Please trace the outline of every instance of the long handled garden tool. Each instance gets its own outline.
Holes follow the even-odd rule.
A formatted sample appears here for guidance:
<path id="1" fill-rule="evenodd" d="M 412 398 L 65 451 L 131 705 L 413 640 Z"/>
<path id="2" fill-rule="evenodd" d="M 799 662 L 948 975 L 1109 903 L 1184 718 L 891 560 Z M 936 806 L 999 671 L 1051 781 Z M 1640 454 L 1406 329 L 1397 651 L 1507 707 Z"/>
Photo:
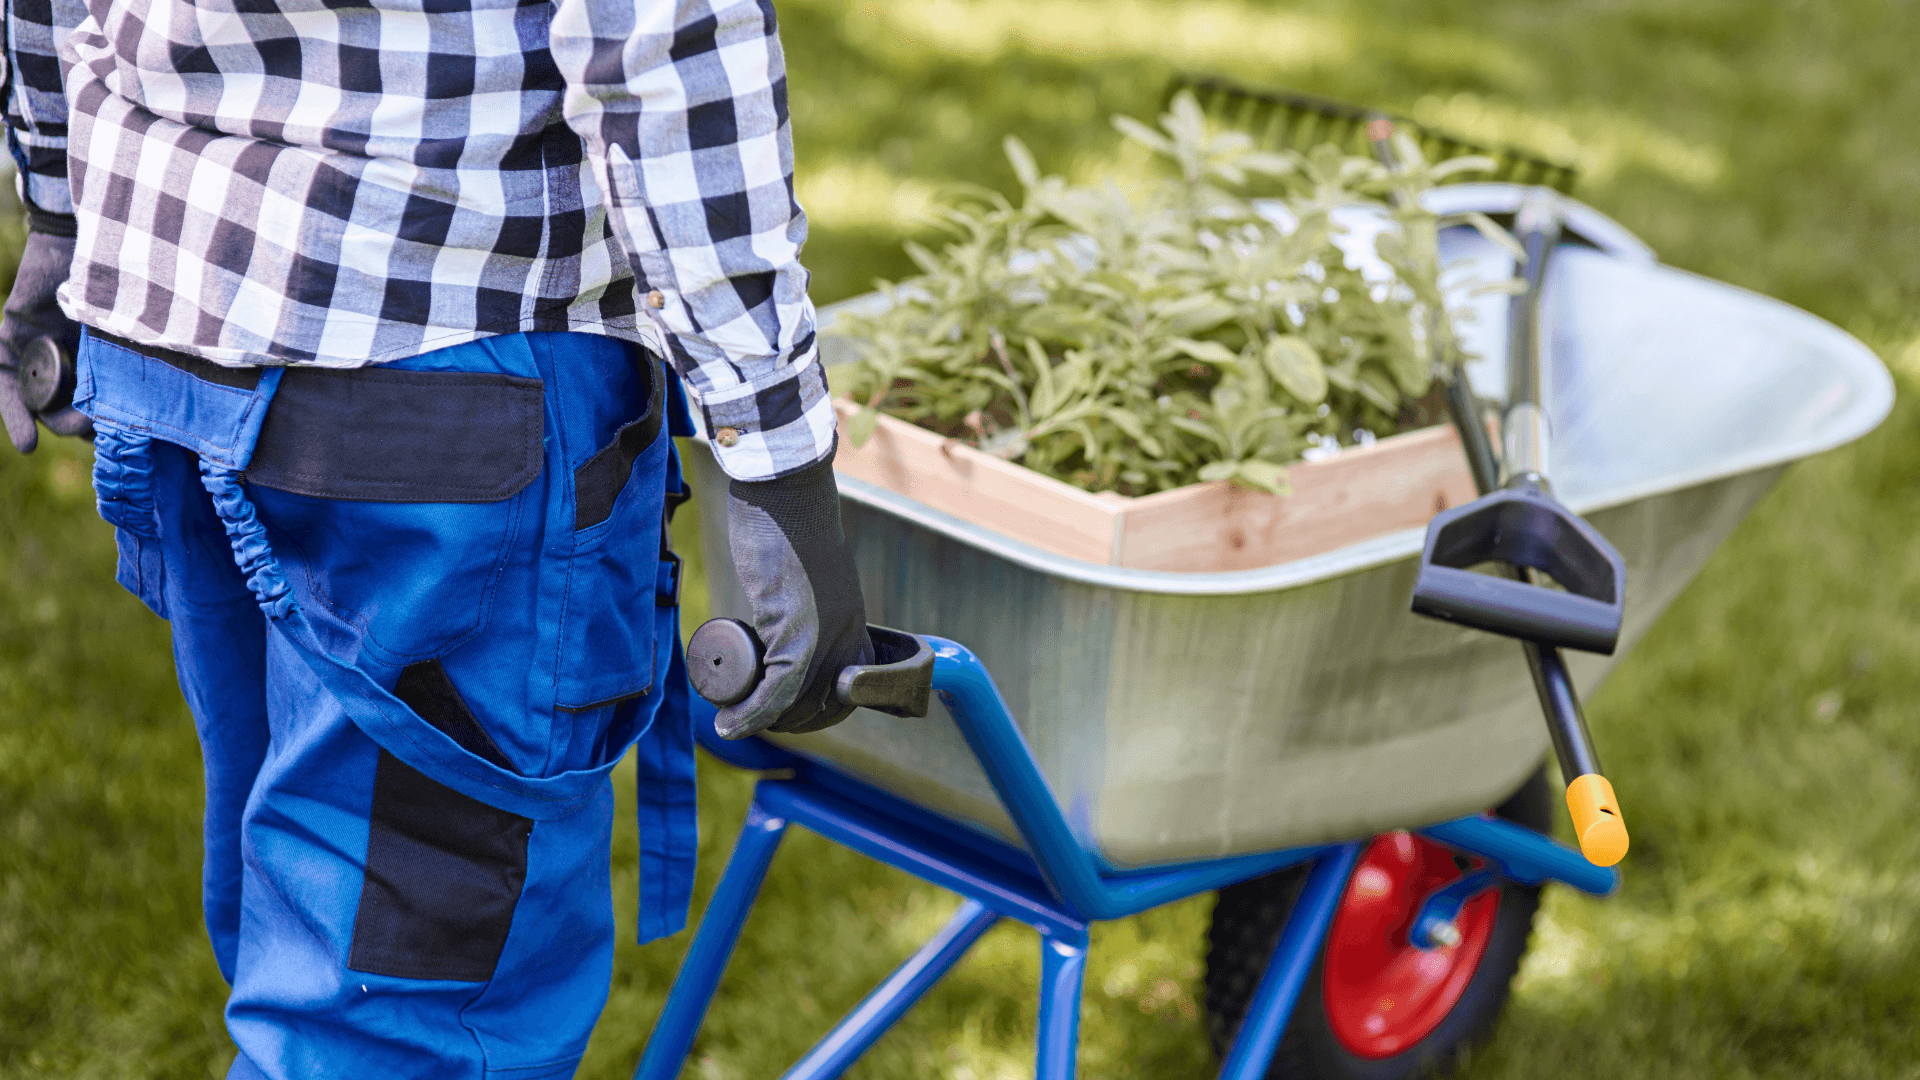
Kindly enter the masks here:
<path id="1" fill-rule="evenodd" d="M 1544 187 L 1530 191 L 1516 216 L 1515 231 L 1525 251 L 1524 288 L 1511 302 L 1509 320 L 1509 395 L 1501 420 L 1502 453 L 1496 455 L 1488 440 L 1480 405 L 1461 374 L 1449 386 L 1448 403 L 1482 497 L 1436 516 L 1430 523 L 1412 602 L 1414 612 L 1518 638 L 1522 642 L 1563 776 L 1569 780 L 1566 796 L 1582 851 L 1596 865 L 1611 866 L 1625 856 L 1629 838 L 1612 788 L 1602 772 L 1561 647 L 1611 655 L 1618 641 L 1624 600 L 1625 564 L 1601 534 L 1553 498 L 1548 478 L 1550 434 L 1539 345 L 1539 306 L 1547 269 L 1561 230 L 1556 196 Z M 1504 563 L 1504 577 L 1474 572 L 1470 568 L 1486 562 Z M 1538 584 L 1535 574 L 1548 575 L 1561 589 Z"/>
<path id="2" fill-rule="evenodd" d="M 1599 866 L 1611 866 L 1624 857 L 1629 841 L 1617 800 L 1601 769 L 1561 647 L 1611 654 L 1617 645 L 1624 597 L 1625 563 L 1600 534 L 1552 497 L 1548 476 L 1549 431 L 1538 342 L 1538 311 L 1547 268 L 1561 231 L 1561 212 L 1554 191 L 1569 192 L 1577 175 L 1572 167 L 1511 148 L 1479 145 L 1386 112 L 1285 91 L 1256 89 L 1215 78 L 1180 76 L 1169 85 L 1166 96 L 1191 90 L 1209 114 L 1273 147 L 1303 150 L 1322 141 L 1349 145 L 1364 139 L 1389 168 L 1397 167 L 1390 141 L 1396 128 L 1414 140 L 1430 161 L 1477 153 L 1495 162 L 1490 179 L 1535 184 L 1515 217 L 1514 229 L 1525 251 L 1524 291 L 1514 296 L 1509 311 L 1509 396 L 1501 421 L 1503 452 L 1493 448 L 1479 401 L 1462 372 L 1450 379 L 1445 396 L 1481 499 L 1436 516 L 1430 524 L 1412 603 L 1413 611 L 1521 639 L 1563 776 L 1569 778 L 1567 800 L 1584 855 Z M 1504 577 L 1476 573 L 1468 568 L 1487 562 L 1501 563 Z M 1556 591 L 1534 581 L 1542 572 L 1562 588 Z"/>

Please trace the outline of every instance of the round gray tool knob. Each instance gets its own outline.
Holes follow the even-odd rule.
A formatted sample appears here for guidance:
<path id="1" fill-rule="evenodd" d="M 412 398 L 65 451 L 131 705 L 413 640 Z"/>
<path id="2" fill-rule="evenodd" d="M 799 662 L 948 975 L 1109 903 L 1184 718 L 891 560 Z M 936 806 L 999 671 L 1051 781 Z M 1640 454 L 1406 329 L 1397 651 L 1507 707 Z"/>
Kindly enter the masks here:
<path id="1" fill-rule="evenodd" d="M 48 335 L 33 339 L 20 359 L 17 375 L 23 401 L 32 412 L 44 414 L 71 404 L 76 382 L 76 374 L 73 360 L 56 340 Z"/>
<path id="2" fill-rule="evenodd" d="M 709 702 L 724 707 L 745 700 L 759 684 L 764 674 L 762 644 L 754 630 L 742 621 L 730 619 L 712 619 L 700 626 L 691 637 L 687 649 L 689 677 L 694 689 Z"/>

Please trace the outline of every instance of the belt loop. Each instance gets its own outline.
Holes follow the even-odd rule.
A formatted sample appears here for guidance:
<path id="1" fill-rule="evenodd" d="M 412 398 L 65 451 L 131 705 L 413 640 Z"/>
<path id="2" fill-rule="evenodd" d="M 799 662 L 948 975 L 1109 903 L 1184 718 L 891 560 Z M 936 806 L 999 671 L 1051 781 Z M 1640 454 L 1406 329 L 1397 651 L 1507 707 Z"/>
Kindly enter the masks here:
<path id="1" fill-rule="evenodd" d="M 663 545 L 656 581 L 656 607 L 671 608 L 678 606 L 683 575 L 683 561 L 677 554 Z"/>

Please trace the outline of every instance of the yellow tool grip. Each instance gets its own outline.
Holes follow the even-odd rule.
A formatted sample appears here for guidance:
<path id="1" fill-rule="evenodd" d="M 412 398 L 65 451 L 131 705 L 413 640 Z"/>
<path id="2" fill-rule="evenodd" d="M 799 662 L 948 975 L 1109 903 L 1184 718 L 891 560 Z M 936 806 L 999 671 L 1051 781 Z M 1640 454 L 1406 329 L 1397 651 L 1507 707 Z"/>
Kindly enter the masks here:
<path id="1" fill-rule="evenodd" d="M 1629 838 L 1612 786 L 1606 778 L 1596 773 L 1581 775 L 1568 785 L 1566 793 L 1567 802 L 1582 852 L 1591 863 L 1603 867 L 1615 865 L 1623 859 L 1628 850 Z"/>

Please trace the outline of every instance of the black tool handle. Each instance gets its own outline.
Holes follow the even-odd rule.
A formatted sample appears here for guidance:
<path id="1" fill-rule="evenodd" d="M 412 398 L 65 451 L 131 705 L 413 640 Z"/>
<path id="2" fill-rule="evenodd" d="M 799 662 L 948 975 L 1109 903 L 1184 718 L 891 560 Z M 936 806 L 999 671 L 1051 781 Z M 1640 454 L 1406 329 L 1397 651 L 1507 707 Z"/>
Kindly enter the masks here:
<path id="1" fill-rule="evenodd" d="M 1557 197 L 1548 189 L 1534 188 L 1526 194 L 1516 214 L 1515 228 L 1527 259 L 1522 269 L 1524 291 L 1510 300 L 1508 334 L 1508 400 L 1501 420 L 1507 485 L 1531 484 L 1544 490 L 1547 486 L 1550 430 L 1546 412 L 1547 389 L 1539 345 L 1539 315 L 1549 261 L 1560 239 L 1561 217 Z"/>
<path id="2" fill-rule="evenodd" d="M 1541 298 L 1549 263 L 1562 231 L 1562 221 L 1555 198 L 1550 191 L 1535 188 L 1527 194 L 1516 214 L 1515 231 L 1526 258 L 1522 271 L 1523 291 L 1509 303 L 1509 407 L 1522 404 L 1543 405 L 1546 395 L 1542 380 L 1538 342 L 1538 323 Z"/>
<path id="3" fill-rule="evenodd" d="M 1500 479 L 1500 464 L 1483 415 L 1479 398 L 1474 394 L 1464 369 L 1456 368 L 1451 371 L 1445 394 L 1448 409 L 1460 438 L 1471 476 L 1478 493 L 1484 495 L 1497 487 Z M 1427 339 L 1433 340 L 1438 332 L 1430 331 Z"/>
<path id="4" fill-rule="evenodd" d="M 1544 377 L 1538 346 L 1538 309 L 1548 261 L 1560 233 L 1558 211 L 1544 193 L 1526 203 L 1515 224 L 1527 256 L 1524 293 L 1514 298 L 1509 313 L 1509 399 L 1502 426 L 1507 460 L 1496 461 L 1476 399 L 1462 372 L 1456 372 L 1446 399 L 1481 499 L 1431 522 L 1413 603 L 1415 611 L 1520 638 L 1567 791 L 1567 802 L 1584 855 L 1598 865 L 1614 865 L 1627 853 L 1628 838 L 1612 788 L 1603 775 L 1574 682 L 1557 645 L 1611 653 L 1617 640 L 1624 597 L 1625 563 L 1590 526 L 1548 496 Z M 1551 568 L 1577 580 L 1566 594 L 1548 593 L 1533 583 L 1534 571 Z M 1468 566 L 1491 559 L 1505 562 L 1502 579 L 1468 573 Z M 1495 494 L 1495 479 L 1503 463 L 1510 490 Z"/>
<path id="5" fill-rule="evenodd" d="M 1523 581 L 1432 565 L 1420 568 L 1412 611 L 1547 646 L 1611 655 L 1616 648 L 1620 624 L 1618 607 L 1592 599 L 1549 589 Z"/>
<path id="6" fill-rule="evenodd" d="M 1415 612 L 1542 644 L 1612 654 L 1622 625 L 1626 568 L 1620 556 L 1596 530 L 1537 487 L 1527 485 L 1486 494 L 1474 502 L 1441 513 L 1431 520 L 1418 571 L 1412 606 Z M 1563 592 L 1532 583 L 1526 574 L 1500 577 L 1471 572 L 1469 568 L 1488 562 L 1503 562 L 1527 571 L 1543 571 L 1563 587 Z"/>
<path id="7" fill-rule="evenodd" d="M 1548 722 L 1549 733 L 1563 776 L 1569 779 L 1602 771 L 1571 675 L 1559 650 L 1547 647 L 1533 646 L 1525 650 L 1537 694 Z"/>
<path id="8" fill-rule="evenodd" d="M 918 636 L 871 624 L 866 628 L 877 658 L 874 664 L 849 666 L 838 673 L 835 695 L 843 705 L 868 708 L 906 718 L 924 717 L 929 712 L 934 655 L 931 646 Z M 747 699 L 764 677 L 764 646 L 752 627 L 738 619 L 710 619 L 693 633 L 686 650 L 690 681 L 703 698 L 722 707 Z"/>

